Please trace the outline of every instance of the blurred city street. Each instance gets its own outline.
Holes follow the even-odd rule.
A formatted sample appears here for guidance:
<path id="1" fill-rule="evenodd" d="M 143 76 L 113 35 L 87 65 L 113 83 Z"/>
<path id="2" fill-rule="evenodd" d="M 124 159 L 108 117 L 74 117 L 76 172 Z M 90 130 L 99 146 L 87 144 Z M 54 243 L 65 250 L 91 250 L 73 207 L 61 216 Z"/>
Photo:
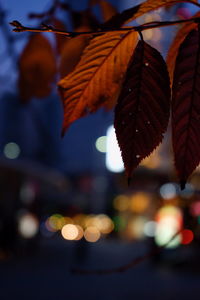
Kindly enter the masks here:
<path id="1" fill-rule="evenodd" d="M 82 269 L 106 269 L 120 266 L 127 263 L 132 259 L 147 252 L 148 250 L 143 243 L 124 243 L 114 240 L 104 240 L 94 244 L 87 243 L 87 250 L 82 244 L 81 249 L 77 248 L 76 243 L 71 243 L 61 240 L 57 241 L 49 241 L 41 245 L 36 253 L 31 256 L 26 256 L 19 258 L 14 258 L 0 263 L 0 288 L 1 300 L 22 299 L 36 300 L 70 299 L 74 300 L 83 299 L 109 300 L 136 299 L 174 300 L 179 298 L 183 300 L 193 299 L 197 298 L 200 291 L 200 272 L 186 270 L 175 269 L 160 265 L 156 266 L 149 260 L 139 264 L 133 268 L 122 273 L 99 275 L 79 275 L 70 273 L 70 267 L 76 267 Z M 85 251 L 85 258 L 82 264 L 76 261 L 82 257 L 80 255 L 81 251 Z M 80 251 L 79 255 L 76 251 Z"/>

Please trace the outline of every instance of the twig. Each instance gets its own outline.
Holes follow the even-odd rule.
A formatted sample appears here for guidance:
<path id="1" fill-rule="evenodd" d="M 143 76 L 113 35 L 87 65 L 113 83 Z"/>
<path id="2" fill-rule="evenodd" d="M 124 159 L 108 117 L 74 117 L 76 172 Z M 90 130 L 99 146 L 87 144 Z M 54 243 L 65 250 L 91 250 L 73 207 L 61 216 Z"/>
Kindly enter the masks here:
<path id="1" fill-rule="evenodd" d="M 180 230 L 174 234 L 169 241 L 159 248 L 155 250 L 151 251 L 144 255 L 135 258 L 127 264 L 119 267 L 105 270 L 90 270 L 72 269 L 71 272 L 77 274 L 82 274 L 82 275 L 86 274 L 90 275 L 92 274 L 96 274 L 100 275 L 116 273 L 123 272 L 129 269 L 134 267 L 140 263 L 141 263 L 152 257 L 153 257 L 160 253 L 183 231 L 181 230 Z"/>
<path id="2" fill-rule="evenodd" d="M 183 23 L 190 22 L 194 22 L 199 23 L 200 21 L 200 17 L 195 17 L 197 18 L 192 18 L 184 20 L 166 21 L 160 22 L 154 21 L 156 22 L 151 22 L 140 25 L 139 26 L 125 27 L 113 29 L 100 29 L 96 31 L 78 32 L 73 32 L 61 30 L 48 25 L 43 24 L 43 28 L 35 28 L 27 27 L 23 26 L 20 22 L 16 21 L 17 20 L 10 22 L 10 26 L 16 27 L 12 30 L 15 32 L 52 32 L 58 34 L 64 35 L 70 37 L 74 37 L 76 36 L 90 34 L 95 35 L 99 35 L 108 32 L 116 32 L 114 31 L 121 32 L 131 31 L 129 30 L 137 31 L 141 31 L 161 27 L 171 26 Z"/>

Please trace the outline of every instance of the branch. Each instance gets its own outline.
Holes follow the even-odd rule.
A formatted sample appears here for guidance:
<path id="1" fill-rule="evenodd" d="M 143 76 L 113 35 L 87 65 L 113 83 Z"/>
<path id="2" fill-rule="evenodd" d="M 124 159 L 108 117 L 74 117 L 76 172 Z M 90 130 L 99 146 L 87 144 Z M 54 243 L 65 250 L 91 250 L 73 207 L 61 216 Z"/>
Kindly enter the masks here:
<path id="1" fill-rule="evenodd" d="M 10 23 L 11 26 L 16 27 L 12 30 L 15 32 L 52 32 L 58 34 L 64 35 L 70 37 L 74 37 L 76 36 L 90 34 L 95 35 L 99 35 L 108 32 L 120 31 L 124 32 L 132 30 L 140 32 L 144 30 L 146 30 L 161 27 L 171 26 L 183 23 L 190 22 L 194 22 L 199 23 L 200 21 L 200 17 L 195 17 L 197 18 L 192 18 L 184 20 L 167 21 L 159 22 L 156 21 L 143 24 L 138 26 L 126 27 L 115 29 L 101 29 L 96 31 L 78 32 L 73 32 L 61 30 L 45 24 L 42 24 L 42 28 L 36 28 L 26 27 L 24 26 L 19 22 L 15 20 L 11 22 Z"/>
<path id="2" fill-rule="evenodd" d="M 16 27 L 12 30 L 15 32 L 48 32 L 52 32 L 58 34 L 65 35 L 71 37 L 73 36 L 73 32 L 67 32 L 63 30 L 56 29 L 50 25 L 42 24 L 42 28 L 32 28 L 23 26 L 19 21 L 15 20 L 9 23 L 9 24 L 14 27 Z"/>

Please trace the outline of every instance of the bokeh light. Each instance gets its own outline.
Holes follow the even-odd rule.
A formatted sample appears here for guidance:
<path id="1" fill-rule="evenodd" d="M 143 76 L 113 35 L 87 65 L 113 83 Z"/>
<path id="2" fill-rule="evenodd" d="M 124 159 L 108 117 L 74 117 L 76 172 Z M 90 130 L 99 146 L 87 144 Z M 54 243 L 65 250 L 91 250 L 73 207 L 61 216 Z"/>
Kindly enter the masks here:
<path id="1" fill-rule="evenodd" d="M 67 218 L 66 216 L 65 221 L 66 224 L 71 223 L 73 223 L 82 227 L 85 227 L 85 221 L 87 217 L 85 216 L 87 215 L 82 214 L 78 214 L 74 216 L 73 219 L 73 221 L 71 218 Z"/>
<path id="2" fill-rule="evenodd" d="M 57 231 L 61 229 L 66 223 L 66 219 L 61 215 L 59 214 L 55 214 L 51 216 L 46 220 L 46 225 L 48 230 L 51 231 Z"/>
<path id="3" fill-rule="evenodd" d="M 6 158 L 11 159 L 15 159 L 19 157 L 21 151 L 19 145 L 13 142 L 11 142 L 7 143 L 4 147 L 3 152 Z"/>
<path id="4" fill-rule="evenodd" d="M 155 237 L 156 244 L 159 246 L 164 246 L 167 248 L 175 248 L 179 246 L 181 242 L 181 235 L 174 236 L 176 233 L 173 227 L 165 226 L 167 225 L 163 223 L 159 223 L 161 224 L 158 224 Z"/>
<path id="5" fill-rule="evenodd" d="M 88 226 L 84 232 L 84 236 L 86 240 L 86 241 L 90 242 L 94 242 L 98 241 L 101 235 L 99 229 L 94 226 L 89 226 L 89 228 Z"/>
<path id="6" fill-rule="evenodd" d="M 158 210 L 156 217 L 157 225 L 155 237 L 155 241 L 158 246 L 162 246 L 166 245 L 166 248 L 174 248 L 181 244 L 181 235 L 176 233 L 180 231 L 183 221 L 183 219 L 182 214 L 180 209 L 176 207 L 171 205 L 167 205 Z"/>
<path id="7" fill-rule="evenodd" d="M 22 237 L 27 239 L 32 238 L 36 235 L 39 229 L 39 224 L 38 220 L 33 214 L 29 213 L 25 213 L 20 216 L 19 217 L 18 226 L 18 230 Z"/>
<path id="8" fill-rule="evenodd" d="M 128 238 L 140 239 L 144 237 L 144 225 L 146 221 L 146 219 L 142 216 L 137 216 L 129 220 L 127 227 L 127 234 Z"/>
<path id="9" fill-rule="evenodd" d="M 61 233 L 64 239 L 69 240 L 76 240 L 79 236 L 79 230 L 77 226 L 73 224 L 67 224 L 63 226 L 61 230 Z"/>
<path id="10" fill-rule="evenodd" d="M 151 29 L 147 29 L 149 30 L 145 30 L 143 33 L 143 36 L 145 40 L 151 40 L 153 37 L 153 30 Z"/>
<path id="11" fill-rule="evenodd" d="M 150 199 L 148 194 L 143 192 L 138 192 L 133 195 L 130 200 L 130 210 L 133 212 L 138 213 L 142 213 L 148 208 L 150 203 Z"/>
<path id="12" fill-rule="evenodd" d="M 75 240 L 79 240 L 82 239 L 82 238 L 84 234 L 83 228 L 79 225 L 75 225 L 78 231 L 78 235 L 76 236 Z"/>
<path id="13" fill-rule="evenodd" d="M 160 40 L 162 37 L 162 32 L 159 28 L 155 28 L 153 31 L 153 35 L 152 40 L 155 42 L 161 41 Z"/>
<path id="14" fill-rule="evenodd" d="M 125 229 L 127 224 L 127 220 L 124 216 L 118 215 L 117 215 L 113 217 L 114 227 L 114 231 L 117 232 L 121 232 Z"/>
<path id="15" fill-rule="evenodd" d="M 200 216 L 200 201 L 195 201 L 197 202 L 193 202 L 190 207 L 190 212 L 192 215 L 193 216 L 197 217 L 195 216 Z"/>
<path id="16" fill-rule="evenodd" d="M 194 235 L 192 231 L 188 229 L 184 229 L 181 233 L 181 239 L 182 237 L 181 244 L 185 245 L 189 244 L 193 241 L 194 237 Z"/>
<path id="17" fill-rule="evenodd" d="M 156 233 L 157 225 L 158 224 L 154 221 L 149 221 L 145 223 L 144 226 L 144 234 L 148 237 L 154 237 Z"/>
<path id="18" fill-rule="evenodd" d="M 107 138 L 106 136 L 102 136 L 97 139 L 95 144 L 96 148 L 99 152 L 106 153 L 106 144 Z"/>
<path id="19" fill-rule="evenodd" d="M 151 155 L 142 160 L 141 164 L 140 165 L 145 167 L 149 169 L 154 169 L 158 168 L 161 164 L 160 150 L 161 146 L 159 146 Z"/>
<path id="20" fill-rule="evenodd" d="M 111 219 L 107 216 L 103 214 L 99 214 L 101 215 L 97 215 L 94 219 L 94 226 L 103 234 L 108 234 L 114 229 L 114 225 Z"/>
<path id="21" fill-rule="evenodd" d="M 113 206 L 116 210 L 121 211 L 126 211 L 129 207 L 129 197 L 125 195 L 119 195 L 115 197 L 113 201 Z"/>
<path id="22" fill-rule="evenodd" d="M 115 173 L 119 173 L 123 171 L 124 169 L 124 167 L 122 159 L 121 154 L 117 141 L 114 127 L 112 126 L 110 126 L 107 131 L 107 137 L 106 150 L 107 148 L 106 157 L 106 166 L 108 170 Z"/>
<path id="23" fill-rule="evenodd" d="M 89 215 L 87 215 L 84 220 L 84 226 L 82 227 L 86 228 L 90 226 L 96 226 L 94 225 L 95 221 L 95 215 L 91 214 Z"/>
<path id="24" fill-rule="evenodd" d="M 165 183 L 167 184 L 163 184 L 160 189 L 160 194 L 163 199 L 169 200 L 174 198 L 175 196 L 176 198 L 177 192 L 176 185 L 172 183 Z"/>

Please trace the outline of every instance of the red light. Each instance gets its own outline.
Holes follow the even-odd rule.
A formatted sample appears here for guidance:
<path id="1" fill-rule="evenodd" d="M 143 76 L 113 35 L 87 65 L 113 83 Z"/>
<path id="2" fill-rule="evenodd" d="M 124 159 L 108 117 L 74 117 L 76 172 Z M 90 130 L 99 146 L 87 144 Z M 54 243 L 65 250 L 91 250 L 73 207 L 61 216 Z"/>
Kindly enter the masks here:
<path id="1" fill-rule="evenodd" d="M 188 229 L 184 229 L 181 234 L 182 236 L 182 242 L 180 242 L 184 245 L 190 244 L 194 238 L 194 235 L 192 231 Z"/>
<path id="2" fill-rule="evenodd" d="M 200 201 L 199 201 L 192 203 L 190 209 L 191 214 L 194 216 L 199 216 L 200 214 Z"/>

